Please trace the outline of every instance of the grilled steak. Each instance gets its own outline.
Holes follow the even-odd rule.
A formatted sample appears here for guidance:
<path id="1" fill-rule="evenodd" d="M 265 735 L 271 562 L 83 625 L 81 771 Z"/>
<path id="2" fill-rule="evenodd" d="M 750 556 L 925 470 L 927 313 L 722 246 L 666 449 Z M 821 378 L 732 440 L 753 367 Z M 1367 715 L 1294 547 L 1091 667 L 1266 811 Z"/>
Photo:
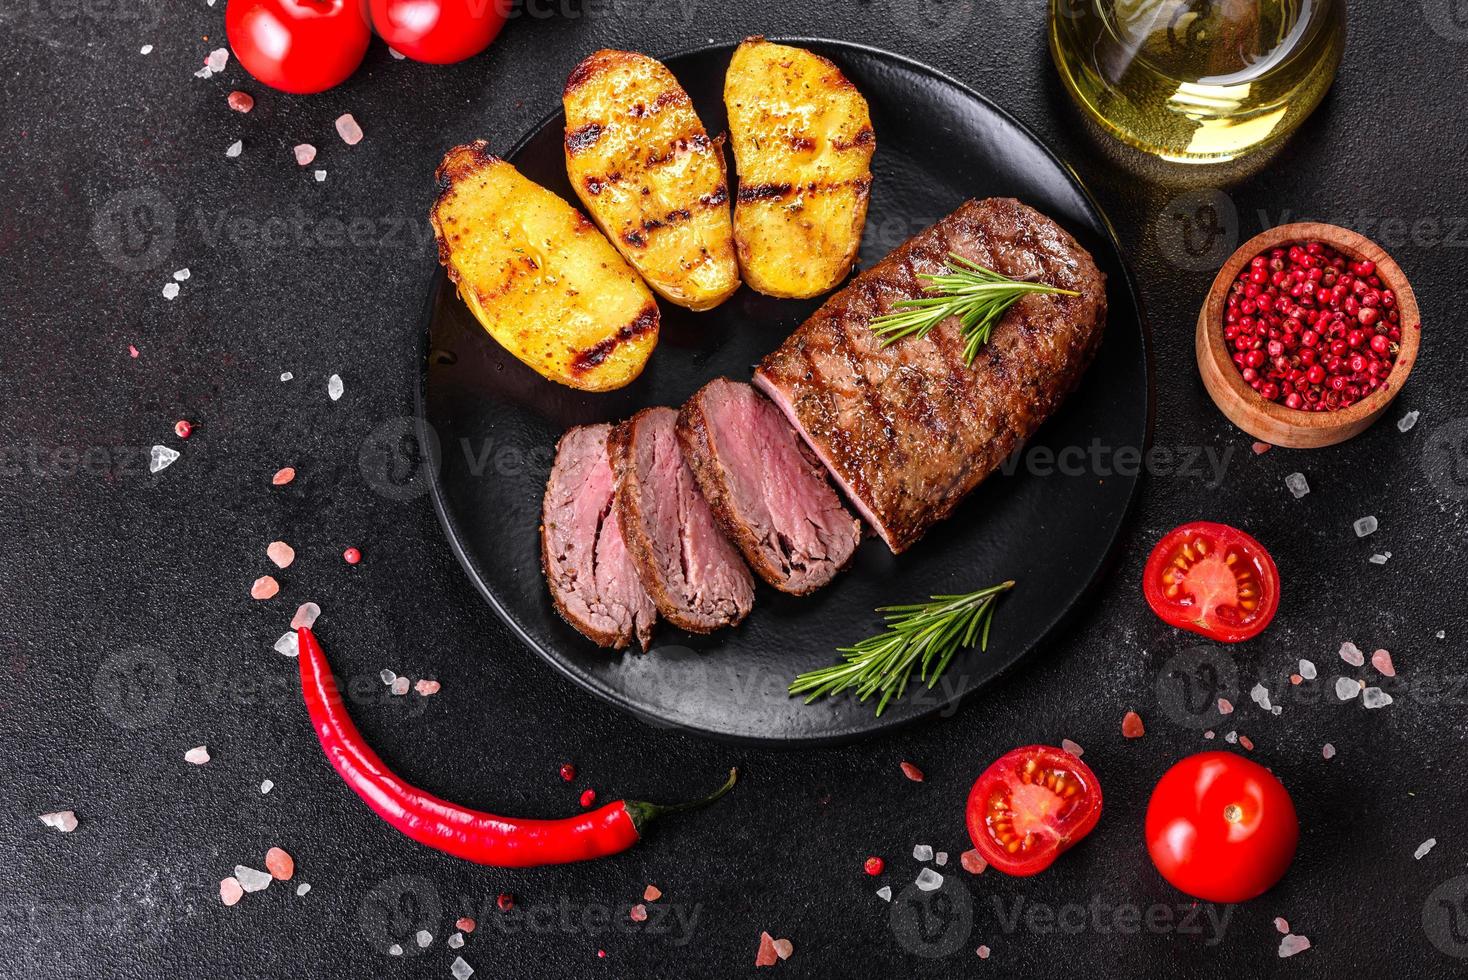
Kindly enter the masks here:
<path id="1" fill-rule="evenodd" d="M 860 541 L 860 525 L 843 506 L 821 466 L 774 405 L 747 384 L 719 378 L 704 386 L 684 405 L 678 417 L 677 432 L 683 452 L 714 515 L 727 537 L 737 545 L 752 568 L 769 584 L 791 594 L 806 594 L 823 586 L 847 564 Z"/>
<path id="2" fill-rule="evenodd" d="M 627 551 L 613 499 L 614 480 L 606 448 L 611 426 L 602 424 L 573 428 L 561 437 L 543 502 L 541 534 L 543 569 L 556 609 L 569 624 L 602 647 L 623 649 L 636 637 L 646 651 L 657 614 Z"/>
<path id="3" fill-rule="evenodd" d="M 896 554 L 911 546 L 1039 427 L 1075 386 L 1099 346 L 1106 318 L 1105 279 L 1087 251 L 1053 221 L 1011 198 L 971 201 L 903 245 L 836 294 L 756 369 L 755 382 L 782 410 L 828 468 L 853 504 Z M 1079 296 L 1031 295 L 1021 298 L 999 322 L 971 368 L 963 362 L 961 327 L 951 317 L 922 339 L 905 338 L 883 350 L 868 324 L 873 317 L 889 312 L 897 300 L 922 296 L 926 287 L 916 274 L 939 272 L 950 252 L 1015 279 L 1033 279 L 1078 292 Z"/>
<path id="4" fill-rule="evenodd" d="M 753 606 L 753 579 L 734 548 L 723 535 L 682 454 L 675 431 L 677 413 L 672 408 L 661 407 L 642 410 L 614 430 L 608 442 L 616 484 L 616 503 L 629 552 L 643 584 L 664 618 L 687 631 L 703 633 L 740 622 Z"/>

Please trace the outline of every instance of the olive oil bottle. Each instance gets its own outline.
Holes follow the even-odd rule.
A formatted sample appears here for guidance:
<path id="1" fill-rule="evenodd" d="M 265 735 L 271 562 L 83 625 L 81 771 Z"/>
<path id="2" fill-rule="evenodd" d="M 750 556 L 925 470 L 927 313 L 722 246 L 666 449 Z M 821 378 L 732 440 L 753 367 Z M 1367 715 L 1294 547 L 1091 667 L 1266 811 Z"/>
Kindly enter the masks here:
<path id="1" fill-rule="evenodd" d="M 1137 149 L 1172 162 L 1221 163 L 1276 143 L 1293 131 L 1323 99 L 1339 64 L 1345 40 L 1345 0 L 1050 0 L 1050 47 L 1063 82 L 1082 109 L 1106 132 Z"/>

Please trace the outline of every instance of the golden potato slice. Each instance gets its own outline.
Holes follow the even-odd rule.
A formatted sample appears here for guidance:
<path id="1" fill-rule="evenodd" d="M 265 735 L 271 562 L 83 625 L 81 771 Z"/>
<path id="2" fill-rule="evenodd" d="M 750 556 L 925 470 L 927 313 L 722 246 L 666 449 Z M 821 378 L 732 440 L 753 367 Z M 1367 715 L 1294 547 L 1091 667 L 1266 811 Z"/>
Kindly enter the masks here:
<path id="1" fill-rule="evenodd" d="M 566 117 L 565 152 L 569 179 L 590 215 L 653 290 L 671 302 L 696 310 L 707 310 L 726 300 L 741 283 L 734 248 L 722 138 L 711 140 L 683 88 L 662 63 L 639 53 L 601 49 L 583 60 L 570 74 L 563 96 Z"/>
<path id="2" fill-rule="evenodd" d="M 639 277 L 588 219 L 557 195 L 525 178 L 509 163 L 491 154 L 484 140 L 451 148 L 436 171 L 440 192 L 430 214 L 438 243 L 439 257 L 467 306 L 496 341 L 546 378 L 574 388 L 598 392 L 623 387 L 640 373 L 657 341 L 660 316 L 654 298 Z"/>
<path id="3" fill-rule="evenodd" d="M 809 298 L 833 288 L 847 275 L 856 256 L 867 213 L 875 139 L 866 100 L 832 62 L 803 49 L 770 43 L 757 36 L 745 40 L 734 53 L 725 79 L 725 98 L 739 185 L 733 221 L 739 261 L 746 282 L 759 292 L 778 297 Z"/>

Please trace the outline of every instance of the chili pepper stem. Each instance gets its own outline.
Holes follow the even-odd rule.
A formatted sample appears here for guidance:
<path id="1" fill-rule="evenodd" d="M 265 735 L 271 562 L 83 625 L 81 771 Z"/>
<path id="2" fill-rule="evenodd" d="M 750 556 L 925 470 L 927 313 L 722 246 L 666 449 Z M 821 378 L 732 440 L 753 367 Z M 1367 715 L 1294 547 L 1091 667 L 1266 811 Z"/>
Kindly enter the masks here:
<path id="1" fill-rule="evenodd" d="M 666 814 L 690 811 L 710 805 L 731 790 L 737 781 L 738 771 L 737 767 L 731 769 L 726 782 L 711 794 L 701 799 L 675 804 L 655 804 L 642 801 L 627 800 L 623 802 L 626 810 L 640 836 L 649 822 Z"/>

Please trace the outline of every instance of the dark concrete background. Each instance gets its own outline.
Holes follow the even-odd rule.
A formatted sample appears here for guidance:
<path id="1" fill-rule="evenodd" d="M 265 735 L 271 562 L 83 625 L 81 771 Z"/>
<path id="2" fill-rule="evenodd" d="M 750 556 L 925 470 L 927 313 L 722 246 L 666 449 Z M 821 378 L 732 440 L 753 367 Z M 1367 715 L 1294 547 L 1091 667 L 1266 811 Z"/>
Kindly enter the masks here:
<path id="1" fill-rule="evenodd" d="M 1468 234 L 1463 172 L 1468 17 L 1449 0 L 1353 5 L 1346 64 L 1328 101 L 1262 173 L 1226 187 L 1183 188 L 1135 179 L 1089 141 L 1047 61 L 1042 4 L 876 0 L 866 3 L 531 4 L 486 55 L 449 69 L 393 61 L 380 43 L 346 86 L 315 98 L 266 91 L 233 63 L 213 80 L 190 76 L 222 38 L 223 4 L 0 3 L 0 286 L 5 454 L 0 482 L 0 567 L 4 797 L 0 971 L 5 977 L 448 976 L 453 919 L 474 914 L 481 925 L 460 953 L 483 976 L 719 976 L 750 970 L 762 928 L 795 944 L 783 975 L 838 976 L 954 973 L 1228 976 L 1452 973 L 1468 964 L 1464 645 L 1467 362 L 1457 335 Z M 794 752 L 736 749 L 645 726 L 580 692 L 515 643 L 458 570 L 427 502 L 375 494 L 357 465 L 364 438 L 412 409 L 433 167 L 444 147 L 481 135 L 503 151 L 554 103 L 569 67 L 599 45 L 667 52 L 757 32 L 839 37 L 891 48 L 958 76 L 1027 122 L 1079 172 L 1113 220 L 1135 264 L 1157 343 L 1158 445 L 1231 454 L 1221 486 L 1190 472 L 1149 479 L 1119 565 L 1070 633 L 950 717 L 856 747 Z M 1334 219 L 1380 239 L 1413 277 L 1426 323 L 1421 363 L 1386 421 L 1335 450 L 1257 455 L 1206 399 L 1193 364 L 1192 322 L 1213 271 L 1235 243 L 1268 225 L 1300 217 Z M 742 785 L 715 809 L 668 824 L 632 853 L 590 865 L 507 873 L 450 860 L 391 833 L 328 770 L 305 721 L 291 662 L 270 650 L 296 605 L 311 598 L 325 608 L 320 629 L 338 671 L 363 685 L 352 709 L 363 731 L 401 773 L 446 797 L 506 813 L 573 813 L 579 789 L 655 799 L 686 797 L 740 762 Z M 1166 766 L 1236 730 L 1293 791 L 1304 831 L 1293 871 L 1266 897 L 1231 909 L 1199 908 L 1159 880 L 1139 839 L 1148 790 Z M 1076 739 L 1106 787 L 1106 813 L 1094 835 L 1046 874 L 1026 881 L 958 871 L 964 795 L 979 770 L 1013 745 Z M 1277 621 L 1260 641 L 1224 653 L 1157 622 L 1139 596 L 1141 559 L 1162 531 L 1196 517 L 1243 524 L 1273 549 L 1288 590 Z M 1371 713 L 1330 693 L 1336 675 L 1373 677 L 1336 657 L 1344 639 L 1395 654 L 1394 704 Z M 225 909 L 216 885 L 238 863 L 259 867 L 271 844 L 290 850 L 309 895 L 278 885 Z M 901 893 L 916 875 L 915 842 L 952 854 L 942 901 L 925 909 L 874 897 L 883 881 Z M 1212 742 L 1177 696 L 1188 679 L 1239 706 Z M 276 537 L 299 552 L 270 603 L 248 597 Z M 443 681 L 435 698 L 392 698 L 372 679 L 382 667 Z M 653 881 L 670 913 L 629 933 L 624 911 Z M 1275 915 L 1315 946 L 1281 962 Z M 367 139 L 348 149 L 331 129 L 340 112 L 355 112 Z M 154 443 L 183 448 L 179 462 L 150 477 L 145 454 Z M 292 162 L 296 142 L 317 144 L 324 184 Z M 74 807 L 82 826 L 61 836 L 34 817 Z M 1293 689 L 1285 679 L 1301 656 L 1319 665 L 1320 680 Z M 1128 708 L 1147 720 L 1147 737 L 1126 742 L 1118 729 Z M 1268 716 L 1248 696 L 1257 678 L 1284 709 Z M 1282 478 L 1299 469 L 1315 490 L 1295 501 Z M 233 87 L 257 96 L 249 116 L 225 106 Z M 193 273 L 171 303 L 159 291 L 180 267 Z M 1200 202 L 1226 217 L 1216 240 L 1199 219 Z M 492 910 L 499 892 L 513 892 L 526 919 Z M 1375 513 L 1382 530 L 1358 542 L 1350 523 Z M 868 853 L 888 858 L 882 882 L 861 874 Z M 202 742 L 214 761 L 191 767 L 181 754 Z M 280 490 L 268 478 L 286 464 L 301 476 Z M 185 445 L 170 430 L 184 416 L 198 427 Z M 1411 408 L 1422 421 L 1405 435 L 1392 423 Z M 346 379 L 339 403 L 324 395 L 332 372 Z M 901 759 L 924 768 L 925 784 L 902 778 Z M 1119 933 L 1113 916 L 1135 913 L 1144 925 Z M 348 544 L 367 553 L 356 569 L 339 560 Z M 555 772 L 570 759 L 582 773 L 570 787 Z"/>

